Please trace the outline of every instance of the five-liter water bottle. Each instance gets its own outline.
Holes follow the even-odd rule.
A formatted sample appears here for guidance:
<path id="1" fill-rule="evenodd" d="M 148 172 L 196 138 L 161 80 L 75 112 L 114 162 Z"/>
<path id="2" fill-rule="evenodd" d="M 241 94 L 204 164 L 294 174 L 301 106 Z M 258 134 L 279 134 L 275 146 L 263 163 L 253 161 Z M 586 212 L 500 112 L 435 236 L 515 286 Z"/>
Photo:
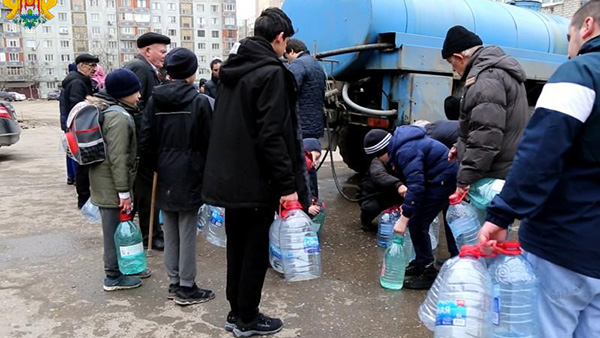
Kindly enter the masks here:
<path id="1" fill-rule="evenodd" d="M 393 229 L 396 223 L 400 217 L 400 212 L 398 208 L 394 207 L 386 210 L 384 212 L 380 218 L 379 223 L 377 239 L 377 244 L 381 247 L 386 248 L 392 243 L 393 237 Z"/>
<path id="2" fill-rule="evenodd" d="M 478 248 L 474 250 L 474 246 L 464 246 L 461 251 L 460 259 L 447 268 L 444 277 L 444 282 L 441 287 L 437 303 L 436 315 L 435 338 L 462 338 L 467 337 L 488 338 L 490 333 L 491 317 L 492 282 L 489 273 L 481 261 Z"/>
<path id="3" fill-rule="evenodd" d="M 476 208 L 467 202 L 463 200 L 464 196 L 459 196 L 456 194 L 450 196 L 450 206 L 447 212 L 447 220 L 448 222 L 454 237 L 459 251 L 463 245 L 474 245 L 478 243 L 478 236 L 480 225 Z"/>
<path id="4" fill-rule="evenodd" d="M 207 226 L 210 221 L 210 210 L 207 206 L 207 205 L 204 204 L 199 208 L 197 218 L 197 235 L 201 233 Z"/>
<path id="5" fill-rule="evenodd" d="M 442 266 L 431 288 L 430 288 L 424 301 L 419 308 L 418 315 L 421 320 L 427 329 L 434 332 L 436 320 L 438 298 L 441 286 L 445 284 L 445 275 L 449 267 L 459 260 L 458 255 L 447 260 Z"/>
<path id="6" fill-rule="evenodd" d="M 436 217 L 431 224 L 429 228 L 429 234 L 431 245 L 432 251 L 436 249 L 439 242 L 439 233 L 440 223 L 438 217 Z M 416 258 L 416 253 L 414 249 L 410 235 L 409 229 L 407 227 L 404 237 L 404 244 L 406 257 L 408 263 Z"/>
<path id="7" fill-rule="evenodd" d="M 404 237 L 396 233 L 393 238 L 393 242 L 386 250 L 382 266 L 380 278 L 380 285 L 386 289 L 397 290 L 401 289 L 403 286 L 407 261 L 406 260 L 404 244 Z"/>
<path id="8" fill-rule="evenodd" d="M 226 247 L 227 239 L 225 228 L 225 209 L 220 207 L 213 206 L 207 205 L 209 216 L 210 214 L 209 221 L 206 226 L 205 237 L 208 242 L 216 246 L 221 247 Z"/>
<path id="9" fill-rule="evenodd" d="M 537 306 L 538 280 L 531 265 L 523 256 L 518 242 L 505 242 L 497 245 L 504 249 L 499 257 L 495 259 L 488 270 L 491 276 L 493 285 L 492 328 L 492 338 L 538 338 L 538 325 L 536 313 Z"/>
<path id="10" fill-rule="evenodd" d="M 87 219 L 93 222 L 100 223 L 102 222 L 100 212 L 98 206 L 94 205 L 91 201 L 91 198 L 87 200 L 87 201 L 81 209 L 81 214 Z"/>
<path id="11" fill-rule="evenodd" d="M 116 247 L 118 263 L 119 268 L 122 273 L 127 275 L 140 273 L 147 268 L 147 264 L 143 246 L 143 238 L 139 227 L 132 222 L 132 214 L 121 212 L 120 217 L 120 223 L 115 231 L 114 238 Z"/>
<path id="12" fill-rule="evenodd" d="M 285 273 L 284 272 L 283 266 L 282 255 L 280 245 L 280 241 L 279 237 L 282 220 L 277 214 L 271 226 L 269 234 L 270 239 L 269 248 L 269 260 L 270 264 L 275 271 L 281 274 Z"/>
<path id="13" fill-rule="evenodd" d="M 282 221 L 279 234 L 280 247 L 283 259 L 283 264 L 284 276 L 287 281 L 298 281 L 314 279 L 320 277 L 322 272 L 319 240 L 313 229 L 312 221 L 309 216 L 303 212 L 301 204 L 297 202 L 289 202 L 284 205 L 285 210 L 282 213 Z"/>

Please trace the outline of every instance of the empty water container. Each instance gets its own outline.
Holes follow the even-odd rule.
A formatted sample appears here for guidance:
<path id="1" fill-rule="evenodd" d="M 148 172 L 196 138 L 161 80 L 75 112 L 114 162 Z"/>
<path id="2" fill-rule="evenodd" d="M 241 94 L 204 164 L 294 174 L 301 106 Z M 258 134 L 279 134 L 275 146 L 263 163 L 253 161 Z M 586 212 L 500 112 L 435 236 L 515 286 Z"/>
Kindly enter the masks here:
<path id="1" fill-rule="evenodd" d="M 478 236 L 480 225 L 476 208 L 467 202 L 463 200 L 463 196 L 459 196 L 455 194 L 450 197 L 450 206 L 447 213 L 447 220 L 457 244 L 459 251 L 463 245 L 474 245 L 478 243 Z"/>
<path id="2" fill-rule="evenodd" d="M 269 251 L 269 258 L 270 264 L 274 270 L 281 274 L 284 273 L 281 250 L 280 245 L 280 241 L 279 237 L 282 220 L 277 214 L 271 226 L 269 234 L 270 238 Z"/>
<path id="3" fill-rule="evenodd" d="M 437 305 L 438 297 L 440 290 L 441 286 L 445 284 L 445 275 L 449 267 L 459 260 L 459 256 L 455 256 L 447 260 L 442 266 L 431 288 L 430 288 L 424 301 L 419 308 L 418 312 L 418 316 L 425 326 L 425 327 L 431 331 L 434 331 L 435 327 L 437 310 Z"/>
<path id="4" fill-rule="evenodd" d="M 210 221 L 210 210 L 206 205 L 202 205 L 199 209 L 198 211 L 197 222 L 197 234 L 200 234 L 207 226 Z"/>
<path id="5" fill-rule="evenodd" d="M 488 270 L 492 278 L 493 288 L 493 297 L 492 338 L 538 338 L 537 306 L 538 280 L 531 265 L 523 256 L 518 242 L 505 242 L 498 245 L 503 254 L 494 260 Z"/>
<path id="6" fill-rule="evenodd" d="M 310 217 L 303 212 L 301 204 L 297 202 L 287 202 L 282 215 L 282 222 L 280 226 L 280 247 L 283 259 L 284 276 L 287 281 L 298 281 L 314 279 L 321 276 L 321 261 L 319 240 L 312 224 Z"/>
<path id="7" fill-rule="evenodd" d="M 81 209 L 81 214 L 87 219 L 93 222 L 100 223 L 102 222 L 101 217 L 101 215 L 98 206 L 95 205 L 91 202 L 91 198 L 87 200 L 87 201 Z"/>
<path id="8" fill-rule="evenodd" d="M 212 244 L 221 247 L 226 247 L 227 239 L 225 228 L 225 210 L 224 208 L 207 205 L 207 207 L 209 210 L 210 217 L 205 232 L 207 241 Z"/>
<path id="9" fill-rule="evenodd" d="M 390 245 L 393 239 L 393 229 L 396 223 L 400 217 L 400 211 L 396 208 L 391 208 L 386 210 L 385 210 L 381 217 L 380 217 L 378 230 L 377 241 L 378 246 L 386 248 Z"/>

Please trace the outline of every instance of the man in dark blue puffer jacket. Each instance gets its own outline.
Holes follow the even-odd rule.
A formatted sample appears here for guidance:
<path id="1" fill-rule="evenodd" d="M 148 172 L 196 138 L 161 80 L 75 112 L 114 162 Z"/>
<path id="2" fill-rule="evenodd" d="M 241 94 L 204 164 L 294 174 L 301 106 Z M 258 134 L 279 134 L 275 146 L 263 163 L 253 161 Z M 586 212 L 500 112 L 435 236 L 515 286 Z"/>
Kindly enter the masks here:
<path id="1" fill-rule="evenodd" d="M 416 126 L 401 126 L 396 129 L 393 135 L 381 130 L 371 130 L 365 137 L 365 152 L 378 157 L 384 163 L 390 162 L 408 188 L 402 207 L 402 216 L 395 226 L 393 231 L 402 234 L 409 228 L 416 255 L 416 259 L 409 264 L 406 270 L 406 276 L 413 277 L 404 283 L 404 288 L 413 289 L 428 289 L 433 283 L 437 275 L 437 271 L 434 266 L 434 261 L 429 234 L 429 227 L 433 220 L 445 207 L 448 203 L 448 198 L 455 190 L 458 164 L 447 160 L 448 148 L 441 143 L 426 136 L 426 132 L 423 128 Z"/>

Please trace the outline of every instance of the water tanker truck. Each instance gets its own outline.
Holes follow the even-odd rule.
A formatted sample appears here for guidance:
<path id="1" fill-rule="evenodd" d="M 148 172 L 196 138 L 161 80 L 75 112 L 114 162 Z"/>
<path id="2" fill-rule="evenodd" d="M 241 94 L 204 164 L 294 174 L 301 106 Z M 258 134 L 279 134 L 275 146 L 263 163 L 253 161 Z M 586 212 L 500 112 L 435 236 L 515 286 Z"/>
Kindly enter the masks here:
<path id="1" fill-rule="evenodd" d="M 516 57 L 525 70 L 528 78 L 526 84 L 530 106 L 534 106 L 544 84 L 562 62 L 566 61 L 567 45 L 568 19 L 539 12 L 539 1 L 517 1 L 512 5 L 486 0 L 286 0 L 282 9 L 290 16 L 297 32 L 294 37 L 303 41 L 322 64 L 329 77 L 325 108 L 332 132 L 330 139 L 331 147 L 339 146 L 341 155 L 350 168 L 361 172 L 367 164 L 362 146 L 363 135 L 371 128 L 393 129 L 396 125 L 409 124 L 417 120 L 437 121 L 444 118 L 444 99 L 451 95 L 460 97 L 464 86 L 441 55 L 441 50 L 447 30 L 454 25 L 461 25 L 478 34 L 486 45 L 500 45 L 507 54 Z"/>

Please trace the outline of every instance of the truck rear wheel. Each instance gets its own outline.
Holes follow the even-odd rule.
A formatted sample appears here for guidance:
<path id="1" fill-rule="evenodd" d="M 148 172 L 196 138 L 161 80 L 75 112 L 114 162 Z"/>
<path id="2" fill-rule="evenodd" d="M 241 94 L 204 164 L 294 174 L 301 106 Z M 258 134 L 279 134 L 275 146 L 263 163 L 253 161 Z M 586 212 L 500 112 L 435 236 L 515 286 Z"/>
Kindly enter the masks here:
<path id="1" fill-rule="evenodd" d="M 364 148 L 363 143 L 364 137 L 370 128 L 353 125 L 350 125 L 345 127 L 340 131 L 338 145 L 340 149 L 340 154 L 349 168 L 360 174 L 364 174 L 367 170 L 370 163 L 370 159 L 364 152 Z"/>

